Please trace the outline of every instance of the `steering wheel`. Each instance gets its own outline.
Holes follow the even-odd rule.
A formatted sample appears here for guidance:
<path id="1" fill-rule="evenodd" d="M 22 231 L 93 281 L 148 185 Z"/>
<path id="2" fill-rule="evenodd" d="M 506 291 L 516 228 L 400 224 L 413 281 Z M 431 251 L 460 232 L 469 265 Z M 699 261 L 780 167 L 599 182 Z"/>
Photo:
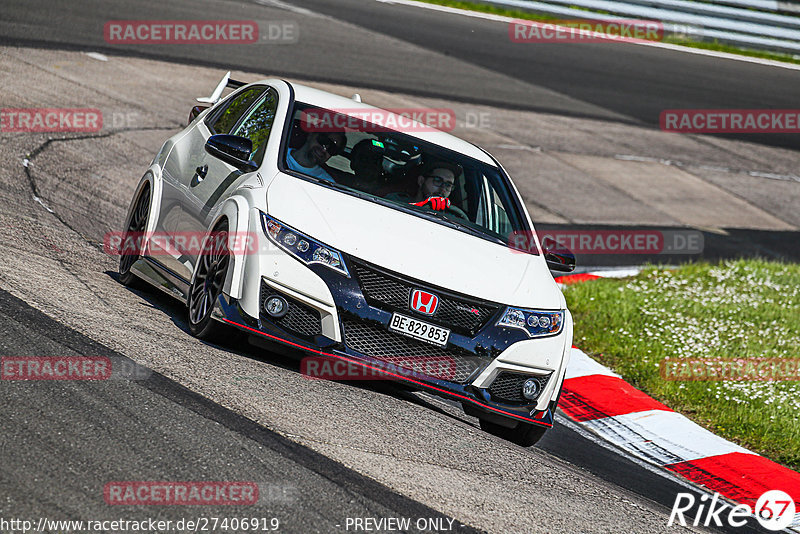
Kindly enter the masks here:
<path id="1" fill-rule="evenodd" d="M 467 215 L 464 211 L 457 207 L 451 204 L 451 205 L 446 208 L 444 212 L 450 213 L 460 218 L 467 220 L 469 220 L 468 216 Z"/>

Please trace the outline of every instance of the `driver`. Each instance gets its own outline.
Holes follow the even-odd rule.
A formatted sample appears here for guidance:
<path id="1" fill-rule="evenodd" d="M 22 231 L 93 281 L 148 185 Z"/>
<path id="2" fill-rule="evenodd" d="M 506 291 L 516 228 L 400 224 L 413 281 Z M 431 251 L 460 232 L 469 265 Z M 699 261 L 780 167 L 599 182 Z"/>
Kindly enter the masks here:
<path id="1" fill-rule="evenodd" d="M 418 206 L 425 206 L 436 211 L 442 211 L 451 208 L 449 197 L 455 185 L 456 179 L 461 173 L 461 168 L 457 165 L 435 159 L 423 165 L 417 178 L 418 189 L 416 195 L 412 196 L 404 192 L 392 193 L 386 196 L 387 199 L 402 202 L 406 202 Z"/>
<path id="2" fill-rule="evenodd" d="M 342 132 L 314 132 L 309 135 L 305 143 L 299 149 L 288 149 L 287 164 L 290 169 L 318 178 L 329 181 L 335 181 L 331 176 L 321 165 L 333 156 L 341 153 L 346 144 L 346 135 Z"/>

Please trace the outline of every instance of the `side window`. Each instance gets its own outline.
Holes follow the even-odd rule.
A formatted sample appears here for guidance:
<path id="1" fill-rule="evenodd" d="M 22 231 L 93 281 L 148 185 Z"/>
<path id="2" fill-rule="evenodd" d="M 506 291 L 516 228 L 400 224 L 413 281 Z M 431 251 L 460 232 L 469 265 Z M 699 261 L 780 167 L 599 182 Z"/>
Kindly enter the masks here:
<path id="1" fill-rule="evenodd" d="M 262 86 L 257 86 L 244 91 L 226 102 L 222 111 L 214 113 L 207 125 L 213 134 L 228 134 L 238 121 L 240 117 L 244 114 L 263 92 L 265 88 Z"/>
<path id="2" fill-rule="evenodd" d="M 275 117 L 277 108 L 277 93 L 272 89 L 268 89 L 261 100 L 243 120 L 232 134 L 249 138 L 252 142 L 253 146 L 253 150 L 251 158 L 258 164 L 262 162 Z"/>

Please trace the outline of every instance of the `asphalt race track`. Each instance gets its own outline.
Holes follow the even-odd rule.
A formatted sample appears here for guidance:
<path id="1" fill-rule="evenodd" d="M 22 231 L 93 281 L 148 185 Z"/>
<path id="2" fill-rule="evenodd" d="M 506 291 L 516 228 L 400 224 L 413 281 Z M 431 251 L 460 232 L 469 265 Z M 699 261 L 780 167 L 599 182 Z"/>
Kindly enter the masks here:
<path id="1" fill-rule="evenodd" d="M 82 355 L 121 358 L 147 369 L 140 379 L 85 383 L 58 382 L 0 383 L 4 420 L 0 428 L 0 518 L 88 519 L 254 515 L 279 518 L 282 532 L 344 532 L 347 517 L 451 518 L 456 532 L 676 532 L 701 528 L 666 527 L 676 492 L 693 490 L 618 455 L 561 421 L 536 447 L 527 450 L 482 433 L 476 421 L 444 401 L 382 383 L 356 384 L 306 380 L 295 360 L 233 338 L 219 347 L 190 337 L 183 307 L 155 290 L 131 291 L 116 281 L 116 259 L 102 253 L 103 233 L 120 228 L 135 184 L 162 141 L 183 126 L 194 97 L 207 95 L 224 68 L 249 81 L 268 74 L 310 81 L 342 95 L 357 92 L 376 105 L 452 106 L 461 123 L 455 132 L 487 148 L 507 166 L 541 228 L 670 228 L 703 233 L 703 254 L 656 256 L 669 262 L 756 254 L 795 259 L 800 255 L 796 140 L 788 135 L 720 138 L 668 135 L 653 128 L 664 108 L 793 108 L 800 71 L 632 45 L 560 45 L 541 51 L 512 46 L 502 24 L 374 1 L 222 2 L 3 1 L 0 28 L 1 107 L 94 107 L 113 118 L 100 134 L 1 134 L 0 149 L 0 353 L 4 355 Z M 294 45 L 141 46 L 109 45 L 103 40 L 102 25 L 112 19 L 215 19 L 294 20 L 302 36 Z M 101 493 L 106 483 L 126 480 L 246 480 L 258 482 L 266 497 L 249 509 L 107 506 Z M 592 265 L 637 264 L 651 256 L 589 257 L 578 258 Z M 491 127 L 471 129 L 466 118 L 484 113 Z M 666 193 L 677 190 L 697 195 L 689 203 Z M 83 52 L 102 52 L 108 61 L 91 58 Z M 730 532 L 760 532 L 753 525 Z"/>
<path id="2" fill-rule="evenodd" d="M 380 484 L 208 400 L 165 377 L 142 368 L 140 381 L 110 380 L 87 387 L 76 383 L 4 384 L 2 395 L 5 406 L 10 407 L 4 421 L 3 516 L 58 518 L 62 514 L 103 519 L 112 516 L 104 502 L 97 503 L 96 489 L 111 481 L 135 480 L 243 480 L 259 482 L 261 500 L 247 516 L 278 518 L 286 531 L 333 532 L 345 517 L 385 516 L 443 518 L 441 513 L 391 491 Z M 2 354 L 7 355 L 76 356 L 91 355 L 121 359 L 125 357 L 58 323 L 3 291 L 0 295 L 0 314 L 3 324 Z M 158 515 L 159 519 L 179 520 L 187 514 L 175 506 Z M 205 508 L 202 515 L 226 516 L 225 506 Z M 477 532 L 472 528 L 454 522 L 454 532 Z M 123 507 L 115 512 L 136 516 L 136 506 Z M 42 406 L 52 406 L 47 417 L 41 417 Z"/>

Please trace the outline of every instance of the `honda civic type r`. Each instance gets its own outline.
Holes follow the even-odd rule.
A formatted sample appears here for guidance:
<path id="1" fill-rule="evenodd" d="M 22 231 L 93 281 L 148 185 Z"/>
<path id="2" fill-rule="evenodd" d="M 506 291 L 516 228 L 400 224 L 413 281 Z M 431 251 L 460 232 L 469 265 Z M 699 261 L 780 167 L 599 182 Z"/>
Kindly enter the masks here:
<path id="1" fill-rule="evenodd" d="M 248 84 L 230 79 L 228 72 L 212 94 L 192 110 L 188 127 L 166 141 L 138 184 L 126 219 L 125 242 L 136 236 L 139 247 L 120 256 L 120 280 L 128 286 L 142 279 L 187 303 L 190 331 L 201 339 L 235 330 L 301 351 L 329 363 L 338 361 L 460 402 L 468 414 L 478 417 L 483 429 L 523 445 L 533 445 L 553 423 L 572 343 L 572 318 L 550 270 L 573 270 L 575 258 L 565 249 L 542 248 L 521 198 L 502 166 L 484 150 L 451 135 L 351 99 L 273 78 Z M 193 236 L 201 236 L 201 246 L 186 246 Z"/>

